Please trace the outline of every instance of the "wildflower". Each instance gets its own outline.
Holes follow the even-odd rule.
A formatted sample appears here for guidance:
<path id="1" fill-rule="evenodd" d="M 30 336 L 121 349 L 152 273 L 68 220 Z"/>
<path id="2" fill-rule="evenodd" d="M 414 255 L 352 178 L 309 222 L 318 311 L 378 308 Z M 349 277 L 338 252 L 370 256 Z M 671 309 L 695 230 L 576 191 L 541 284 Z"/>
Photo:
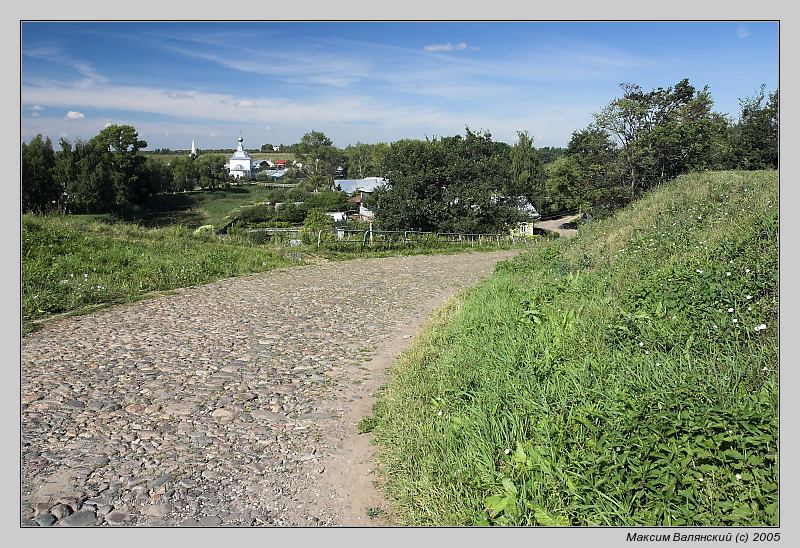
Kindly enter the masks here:
<path id="1" fill-rule="evenodd" d="M 701 273 L 704 272 L 700 269 L 696 269 L 697 274 L 698 273 Z"/>
<path id="2" fill-rule="evenodd" d="M 752 311 L 752 307 L 748 306 L 747 309 L 748 311 Z"/>
<path id="3" fill-rule="evenodd" d="M 749 270 L 751 269 L 747 268 L 745 270 L 746 273 L 748 273 L 751 271 Z"/>
<path id="4" fill-rule="evenodd" d="M 763 323 L 753 328 L 757 331 L 761 331 L 766 329 L 767 325 Z"/>
<path id="5" fill-rule="evenodd" d="M 738 323 L 738 319 L 734 318 L 733 321 L 734 324 Z"/>
<path id="6" fill-rule="evenodd" d="M 511 450 L 508 448 L 506 448 L 504 452 L 506 455 L 510 454 Z"/>
<path id="7" fill-rule="evenodd" d="M 742 477 L 741 474 L 736 474 L 735 476 L 737 480 L 741 480 Z"/>
<path id="8" fill-rule="evenodd" d="M 84 279 L 87 279 L 88 277 L 88 273 L 84 272 L 83 275 Z"/>
<path id="9" fill-rule="evenodd" d="M 442 416 L 442 411 L 440 410 L 437 414 L 437 416 Z"/>
<path id="10" fill-rule="evenodd" d="M 733 308 L 729 308 L 726 310 L 730 313 L 731 313 L 735 310 Z"/>
<path id="11" fill-rule="evenodd" d="M 701 476 L 698 481 L 701 482 L 705 481 L 704 480 L 702 476 Z"/>
<path id="12" fill-rule="evenodd" d="M 640 347 L 643 347 L 644 346 L 643 342 L 640 341 L 639 344 Z"/>
<path id="13" fill-rule="evenodd" d="M 726 277 L 727 277 L 731 276 L 731 272 L 727 271 L 729 272 L 726 272 Z"/>
<path id="14" fill-rule="evenodd" d="M 747 300 L 751 300 L 752 298 L 752 296 L 751 295 L 747 295 L 746 298 Z"/>
<path id="15" fill-rule="evenodd" d="M 716 329 L 719 327 L 715 324 L 713 324 L 713 328 Z"/>
<path id="16" fill-rule="evenodd" d="M 661 365 L 660 362 L 655 362 L 657 363 L 654 365 L 659 366 Z"/>

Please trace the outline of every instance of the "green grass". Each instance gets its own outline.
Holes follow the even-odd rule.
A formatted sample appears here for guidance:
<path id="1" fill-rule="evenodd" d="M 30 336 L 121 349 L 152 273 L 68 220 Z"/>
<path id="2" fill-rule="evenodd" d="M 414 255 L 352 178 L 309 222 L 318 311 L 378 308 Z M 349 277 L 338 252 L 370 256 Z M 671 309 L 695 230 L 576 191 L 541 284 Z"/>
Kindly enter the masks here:
<path id="1" fill-rule="evenodd" d="M 403 247 L 379 245 L 362 249 L 356 246 L 328 249 L 311 246 L 288 247 L 259 245 L 242 233 L 221 238 L 212 232 L 201 235 L 184 226 L 154 228 L 118 221 L 107 215 L 76 215 L 48 217 L 24 215 L 22 221 L 22 264 L 23 268 L 22 305 L 23 332 L 29 332 L 43 320 L 63 313 L 78 314 L 88 312 L 100 306 L 134 301 L 152 293 L 205 283 L 222 278 L 269 270 L 274 268 L 306 263 L 421 254 L 447 254 L 463 252 L 497 250 L 496 246 L 477 247 L 449 245 Z M 213 206 L 222 211 L 221 199 Z M 509 249 L 507 244 L 498 249 Z"/>
<path id="2" fill-rule="evenodd" d="M 149 228 L 123 223 L 101 223 L 92 218 L 70 217 L 40 217 L 24 215 L 22 221 L 22 318 L 24 331 L 32 330 L 36 320 L 61 313 L 86 311 L 98 305 L 128 302 L 141 298 L 152 292 L 191 286 L 223 278 L 288 266 L 297 263 L 278 250 L 269 250 L 240 242 L 224 243 L 215 236 L 196 236 L 191 229 L 178 226 L 166 228 Z"/>
<path id="3" fill-rule="evenodd" d="M 777 171 L 694 173 L 664 185 L 611 218 L 583 226 L 573 239 L 542 242 L 530 251 L 500 265 L 495 274 L 443 311 L 399 362 L 376 404 L 374 430 L 385 488 L 402 523 L 434 525 L 776 525 L 778 496 L 778 224 Z"/>
<path id="4" fill-rule="evenodd" d="M 269 199 L 272 190 L 257 184 L 248 184 L 240 186 L 234 186 L 228 189 L 214 190 L 201 190 L 172 194 L 161 194 L 155 197 L 143 208 L 133 214 L 140 224 L 157 227 L 175 225 L 181 225 L 194 228 L 206 224 L 221 225 L 230 212 L 236 208 Z"/>

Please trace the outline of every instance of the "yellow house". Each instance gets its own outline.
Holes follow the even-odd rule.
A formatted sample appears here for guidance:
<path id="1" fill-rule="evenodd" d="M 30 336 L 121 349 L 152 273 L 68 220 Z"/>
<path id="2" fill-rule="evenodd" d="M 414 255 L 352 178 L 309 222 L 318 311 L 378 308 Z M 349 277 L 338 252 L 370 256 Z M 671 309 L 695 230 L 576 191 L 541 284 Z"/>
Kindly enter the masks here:
<path id="1" fill-rule="evenodd" d="M 531 220 L 527 222 L 521 222 L 515 227 L 511 228 L 511 236 L 532 236 L 535 234 L 534 229 L 534 224 Z"/>

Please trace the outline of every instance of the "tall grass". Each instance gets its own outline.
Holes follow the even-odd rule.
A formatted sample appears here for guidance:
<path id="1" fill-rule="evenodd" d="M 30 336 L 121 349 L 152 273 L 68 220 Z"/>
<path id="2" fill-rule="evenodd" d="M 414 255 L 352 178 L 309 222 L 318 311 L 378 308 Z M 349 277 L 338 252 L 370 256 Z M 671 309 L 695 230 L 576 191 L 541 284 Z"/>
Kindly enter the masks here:
<path id="1" fill-rule="evenodd" d="M 46 218 L 24 215 L 22 221 L 22 310 L 23 330 L 30 330 L 35 320 L 58 313 L 83 310 L 94 305 L 126 302 L 137 299 L 150 292 L 191 286 L 226 277 L 262 271 L 293 264 L 292 260 L 281 252 L 257 247 L 244 242 L 224 243 L 212 234 L 198 235 L 188 228 L 177 226 L 166 228 L 150 229 L 127 223 L 112 224 L 77 218 L 63 217 Z"/>
<path id="2" fill-rule="evenodd" d="M 500 265 L 495 274 L 441 314 L 395 368 L 375 407 L 375 430 L 385 488 L 403 522 L 411 524 L 618 525 L 776 525 L 778 484 L 778 223 L 777 172 L 693 173 L 663 186 L 610 219 L 584 226 L 573 240 L 543 241 L 529 252 Z"/>

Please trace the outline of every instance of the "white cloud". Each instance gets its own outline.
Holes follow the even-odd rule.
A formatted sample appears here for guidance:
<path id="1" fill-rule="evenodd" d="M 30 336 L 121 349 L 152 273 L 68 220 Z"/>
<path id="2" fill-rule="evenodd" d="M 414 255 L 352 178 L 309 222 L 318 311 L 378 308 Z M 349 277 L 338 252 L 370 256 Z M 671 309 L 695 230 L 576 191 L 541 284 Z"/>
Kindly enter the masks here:
<path id="1" fill-rule="evenodd" d="M 462 42 L 455 44 L 449 42 L 444 44 L 429 44 L 424 46 L 423 49 L 424 51 L 433 52 L 447 52 L 464 50 L 468 48 L 468 46 L 466 43 Z M 480 48 L 474 47 L 469 48 L 474 51 Z"/>
<path id="2" fill-rule="evenodd" d="M 45 109 L 42 106 L 38 105 L 34 105 L 28 108 L 33 111 L 41 111 Z"/>
<path id="3" fill-rule="evenodd" d="M 737 36 L 741 39 L 745 39 L 749 37 L 750 33 L 743 25 L 739 25 L 736 31 Z"/>
<path id="4" fill-rule="evenodd" d="M 80 82 L 83 85 L 92 85 L 98 83 L 106 83 L 108 79 L 98 73 L 90 63 L 79 59 L 74 58 L 65 52 L 61 48 L 50 46 L 44 46 L 40 47 L 32 47 L 23 50 L 22 55 L 67 66 L 74 69 L 85 78 Z"/>
<path id="5" fill-rule="evenodd" d="M 40 112 L 38 111 L 34 111 L 30 113 L 31 117 L 38 117 L 40 116 Z"/>
<path id="6" fill-rule="evenodd" d="M 248 108 L 252 108 L 256 106 L 256 105 L 253 101 L 249 100 L 240 100 L 233 102 L 234 106 L 239 107 Z"/>
<path id="7" fill-rule="evenodd" d="M 82 112 L 76 111 L 68 111 L 65 117 L 67 119 L 76 120 L 85 118 L 85 116 Z"/>

